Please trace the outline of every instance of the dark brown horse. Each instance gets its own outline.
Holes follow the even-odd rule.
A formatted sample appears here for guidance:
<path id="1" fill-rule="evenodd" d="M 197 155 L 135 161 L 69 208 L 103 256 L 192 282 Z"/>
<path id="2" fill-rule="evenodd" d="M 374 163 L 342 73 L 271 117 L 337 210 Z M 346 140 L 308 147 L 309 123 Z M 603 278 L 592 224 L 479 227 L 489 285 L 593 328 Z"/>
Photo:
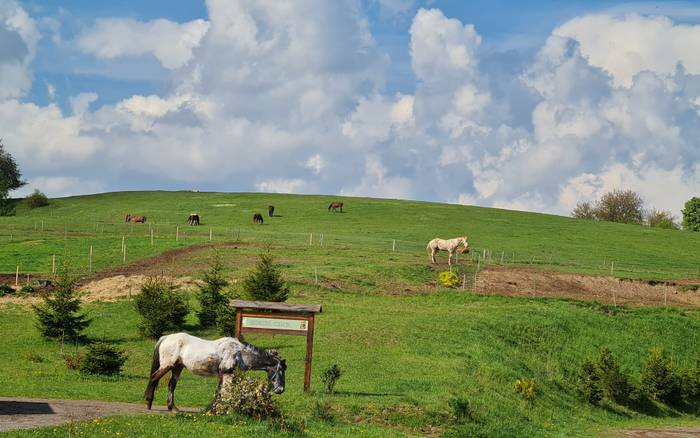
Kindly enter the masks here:
<path id="1" fill-rule="evenodd" d="M 253 223 L 256 224 L 263 224 L 263 218 L 262 214 L 258 213 L 255 213 L 253 217 Z"/>
<path id="2" fill-rule="evenodd" d="M 268 213 L 269 217 L 273 217 L 274 215 L 274 211 L 275 207 L 273 205 L 269 205 L 268 208 Z"/>
<path id="3" fill-rule="evenodd" d="M 339 210 L 342 214 L 343 203 L 341 202 L 333 202 L 329 205 L 328 209 L 329 213 L 331 211 L 336 212 Z"/>
<path id="4" fill-rule="evenodd" d="M 125 218 L 125 222 L 141 223 L 145 223 L 146 221 L 146 217 L 144 216 L 137 216 L 129 214 L 127 214 Z"/>
<path id="5" fill-rule="evenodd" d="M 189 225 L 194 225 L 192 226 L 200 225 L 200 218 L 198 214 L 197 213 L 193 213 L 189 215 L 188 221 L 187 221 Z"/>

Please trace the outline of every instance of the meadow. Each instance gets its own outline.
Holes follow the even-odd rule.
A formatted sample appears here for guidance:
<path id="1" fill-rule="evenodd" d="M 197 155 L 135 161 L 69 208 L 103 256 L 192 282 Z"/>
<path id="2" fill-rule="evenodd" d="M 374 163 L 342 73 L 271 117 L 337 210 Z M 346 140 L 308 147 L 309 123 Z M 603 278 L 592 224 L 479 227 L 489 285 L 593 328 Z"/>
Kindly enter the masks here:
<path id="1" fill-rule="evenodd" d="M 488 296 L 464 290 L 443 290 L 433 284 L 438 272 L 447 266 L 430 266 L 424 244 L 434 236 L 467 235 L 475 250 L 456 270 L 472 273 L 486 247 L 493 255 L 491 262 L 525 264 L 580 273 L 609 274 L 612 261 L 617 275 L 653 279 L 694 277 L 700 258 L 693 250 L 699 242 L 696 234 L 493 209 L 389 200 L 343 198 L 345 214 L 326 212 L 330 197 L 252 194 L 136 192 L 99 195 L 53 200 L 50 208 L 27 211 L 20 208 L 16 217 L 0 219 L 0 272 L 13 273 L 18 263 L 27 272 L 47 274 L 53 253 L 84 273 L 86 249 L 94 245 L 94 271 L 122 269 L 121 238 L 127 242 L 128 263 L 194 243 L 209 243 L 209 229 L 235 288 L 259 252 L 268 248 L 277 256 L 292 287 L 291 303 L 323 303 L 324 311 L 317 319 L 311 394 L 302 393 L 304 340 L 296 337 L 252 335 L 246 340 L 279 351 L 288 360 L 287 392 L 276 397 L 290 416 L 304 421 L 308 436 L 385 436 L 452 434 L 456 436 L 591 436 L 622 428 L 699 423 L 693 409 L 682 411 L 654 403 L 642 412 L 607 403 L 597 407 L 584 402 L 573 389 L 581 361 L 607 346 L 635 381 L 651 348 L 663 348 L 680 368 L 690 368 L 700 356 L 700 313 L 694 309 L 612 307 L 574 300 Z M 87 377 L 65 367 L 61 355 L 83 348 L 40 339 L 28 305 L 1 305 L 0 395 L 141 402 L 154 341 L 140 337 L 133 302 L 125 299 L 112 302 L 90 302 L 84 306 L 94 321 L 88 332 L 90 338 L 112 340 L 127 351 L 129 358 L 122 376 L 114 378 Z M 240 420 L 227 422 L 198 415 L 125 416 L 35 431 L 13 432 L 7 436 L 65 436 L 67 432 L 89 436 L 154 436 L 225 435 L 266 436 L 273 432 L 263 424 Z M 203 247 L 179 257 L 163 257 L 142 269 L 174 275 L 201 275 L 213 250 Z M 177 405 L 203 407 L 210 401 L 217 382 L 185 373 L 177 389 Z M 318 373 L 334 362 L 344 371 L 334 395 L 322 392 Z M 517 378 L 534 378 L 537 394 L 529 402 L 513 392 L 512 385 Z M 468 421 L 458 421 L 449 402 L 457 398 L 468 401 L 472 414 Z M 314 417 L 314 403 L 329 402 L 336 420 L 329 422 Z M 280 216 L 265 219 L 265 226 L 252 226 L 252 213 L 265 211 L 271 203 Z M 126 212 L 148 216 L 147 224 L 130 226 L 121 222 Z M 206 337 L 217 336 L 213 330 L 201 330 L 191 313 L 187 332 Z M 200 212 L 203 225 L 195 230 L 184 225 L 189 212 Z M 160 387 L 156 404 L 164 404 L 164 386 Z M 177 225 L 184 234 L 176 241 L 174 232 Z M 149 238 L 154 227 L 154 246 Z"/>

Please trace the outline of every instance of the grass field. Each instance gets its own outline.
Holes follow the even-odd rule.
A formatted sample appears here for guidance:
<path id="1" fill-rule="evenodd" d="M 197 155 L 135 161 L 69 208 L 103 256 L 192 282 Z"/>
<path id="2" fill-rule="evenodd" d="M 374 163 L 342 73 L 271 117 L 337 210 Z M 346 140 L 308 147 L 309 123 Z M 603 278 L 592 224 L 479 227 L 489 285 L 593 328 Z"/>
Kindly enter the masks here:
<path id="1" fill-rule="evenodd" d="M 278 349 L 288 362 L 287 391 L 277 398 L 292 417 L 304 420 L 308 436 L 369 436 L 441 434 L 496 436 L 587 436 L 625 427 L 697 423 L 696 415 L 655 404 L 641 414 L 615 405 L 591 406 L 580 400 L 573 388 L 574 376 L 584 357 L 594 355 L 603 347 L 610 348 L 627 372 L 636 380 L 650 348 L 664 348 L 680 367 L 690 367 L 700 355 L 700 311 L 668 308 L 610 309 L 591 303 L 553 299 L 532 299 L 477 295 L 466 291 L 437 290 L 428 284 L 437 274 L 425 255 L 425 242 L 432 237 L 467 234 L 474 248 L 489 248 L 500 263 L 500 252 L 515 253 L 516 262 L 542 264 L 563 270 L 586 273 L 609 273 L 609 261 L 614 261 L 616 275 L 649 278 L 692 277 L 700 258 L 694 251 L 699 242 L 696 234 L 508 211 L 412 202 L 346 198 L 343 215 L 325 211 L 331 197 L 176 192 L 111 194 L 55 200 L 49 210 L 19 211 L 16 217 L 0 219 L 0 238 L 7 238 L 0 248 L 0 271 L 13 272 L 18 262 L 27 271 L 46 272 L 52 254 L 66 255 L 74 266 L 84 260 L 85 249 L 94 246 L 97 270 L 120 265 L 121 236 L 126 236 L 129 260 L 155 255 L 170 248 L 208 240 L 211 226 L 215 242 L 236 241 L 220 248 L 229 278 L 239 279 L 267 243 L 282 263 L 293 287 L 289 302 L 322 303 L 325 311 L 317 318 L 312 394 L 302 394 L 304 340 L 296 337 L 249 336 L 250 342 Z M 94 302 L 85 306 L 94 321 L 88 332 L 92 338 L 107 338 L 120 344 L 130 355 L 121 378 L 86 377 L 64 367 L 60 345 L 40 339 L 28 306 L 10 305 L 1 306 L 0 396 L 93 399 L 140 402 L 154 342 L 139 337 L 133 302 Z M 195 434 L 265 436 L 272 432 L 267 426 L 244 421 L 230 424 L 200 416 L 141 417 L 129 416 L 71 425 L 71 433 L 93 436 L 137 435 L 142 436 L 190 436 Z M 176 393 L 179 406 L 203 406 L 210 401 L 216 382 L 185 373 Z M 209 250 L 200 250 L 187 259 L 161 260 L 163 271 L 194 276 L 203 270 Z M 344 371 L 335 396 L 320 392 L 319 371 L 336 361 Z M 474 414 L 471 421 L 456 425 L 448 403 L 457 396 L 468 400 Z M 512 382 L 522 377 L 536 379 L 537 393 L 530 403 L 512 392 Z M 146 215 L 158 232 L 155 246 L 150 245 L 150 225 L 131 227 L 120 222 L 126 212 Z M 330 402 L 337 420 L 330 424 L 312 417 L 316 401 Z M 272 203 L 280 215 L 255 228 L 250 222 L 253 212 L 263 212 Z M 66 427 L 8 434 L 14 436 L 66 436 Z M 204 223 L 196 232 L 182 224 L 191 212 L 200 212 Z M 212 338 L 216 333 L 199 330 L 192 314 L 188 332 Z M 174 234 L 176 222 L 189 233 L 176 242 Z M 39 351 L 46 359 L 36 364 L 28 359 Z M 157 403 L 164 404 L 164 387 L 159 388 Z M 78 347 L 63 346 L 68 353 Z"/>

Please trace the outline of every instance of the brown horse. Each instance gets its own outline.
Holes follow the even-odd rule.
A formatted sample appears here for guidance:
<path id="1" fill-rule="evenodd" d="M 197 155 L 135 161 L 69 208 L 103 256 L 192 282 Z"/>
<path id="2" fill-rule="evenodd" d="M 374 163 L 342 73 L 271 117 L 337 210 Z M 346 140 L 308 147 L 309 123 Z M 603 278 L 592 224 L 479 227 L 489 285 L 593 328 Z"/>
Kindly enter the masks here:
<path id="1" fill-rule="evenodd" d="M 197 213 L 193 213 L 189 215 L 188 221 L 187 221 L 189 225 L 194 225 L 192 226 L 200 225 L 200 218 L 198 214 Z"/>
<path id="2" fill-rule="evenodd" d="M 342 214 L 343 203 L 341 202 L 333 202 L 329 205 L 328 209 L 329 213 L 331 211 L 336 212 L 339 210 Z"/>
<path id="3" fill-rule="evenodd" d="M 125 218 L 125 222 L 141 223 L 145 223 L 146 221 L 146 217 L 144 216 L 139 216 L 135 215 L 127 214 Z"/>
<path id="4" fill-rule="evenodd" d="M 253 223 L 256 224 L 263 224 L 263 218 L 262 214 L 258 213 L 255 213 L 253 217 Z"/>
<path id="5" fill-rule="evenodd" d="M 269 217 L 273 217 L 274 215 L 274 211 L 275 207 L 273 205 L 269 205 L 268 208 L 268 213 Z"/>

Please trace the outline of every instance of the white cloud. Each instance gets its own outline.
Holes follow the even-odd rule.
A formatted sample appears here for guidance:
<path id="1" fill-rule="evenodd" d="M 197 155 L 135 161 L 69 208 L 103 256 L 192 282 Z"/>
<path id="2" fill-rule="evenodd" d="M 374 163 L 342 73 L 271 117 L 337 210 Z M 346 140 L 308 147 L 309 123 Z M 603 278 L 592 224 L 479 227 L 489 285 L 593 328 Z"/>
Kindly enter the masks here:
<path id="1" fill-rule="evenodd" d="M 553 34 L 578 41 L 583 55 L 594 66 L 601 68 L 612 76 L 615 85 L 628 87 L 632 85 L 634 76 L 643 71 L 650 71 L 663 75 L 670 75 L 674 73 L 678 64 L 682 65 L 689 74 L 700 74 L 700 58 L 696 55 L 700 44 L 700 25 L 676 24 L 666 17 L 630 14 L 624 16 L 592 15 L 576 18 L 555 29 Z"/>
<path id="2" fill-rule="evenodd" d="M 35 22 L 15 0 L 0 0 L 0 99 L 17 98 L 24 96 L 31 86 L 32 76 L 30 65 L 36 53 L 36 47 L 40 38 Z"/>
<path id="3" fill-rule="evenodd" d="M 157 22 L 99 21 L 80 37 L 99 36 L 89 50 L 99 57 L 155 55 L 170 69 L 172 88 L 161 94 L 128 96 L 116 103 L 98 106 L 97 95 L 88 93 L 71 97 L 71 114 L 63 114 L 57 105 L 39 106 L 14 99 L 28 89 L 17 81 L 0 100 L 0 130 L 11 153 L 16 156 L 25 174 L 56 191 L 73 192 L 77 187 L 115 189 L 133 181 L 174 187 L 181 185 L 227 190 L 257 190 L 294 193 L 318 192 L 436 200 L 567 214 L 579 199 L 594 199 L 607 189 L 628 187 L 639 191 L 653 206 L 678 211 L 683 201 L 700 189 L 697 140 L 700 136 L 700 79 L 678 33 L 693 41 L 695 28 L 655 18 L 607 16 L 581 17 L 559 26 L 524 68 L 499 69 L 498 64 L 481 60 L 481 38 L 473 26 L 445 16 L 437 9 L 417 11 L 410 29 L 411 66 L 418 83 L 413 93 L 385 93 L 384 76 L 388 58 L 375 43 L 363 12 L 355 1 L 286 3 L 270 0 L 208 0 L 207 30 L 193 34 L 185 25 L 170 23 L 136 50 L 112 39 L 112 24 L 135 26 L 135 36 Z M 633 41 L 646 23 L 657 42 L 645 48 Z M 609 58 L 595 32 L 614 38 L 616 55 Z M 160 43 L 167 39 L 189 43 L 164 50 Z M 660 56 L 654 46 L 670 44 L 669 52 Z M 615 65 L 615 57 L 637 60 Z M 15 32 L 27 48 L 30 40 Z M 25 66 L 22 71 L 31 80 L 31 71 Z"/>
<path id="4" fill-rule="evenodd" d="M 163 19 L 159 19 L 147 22 L 142 22 L 127 18 L 98 19 L 94 26 L 83 31 L 79 36 L 77 40 L 78 47 L 86 53 L 94 55 L 100 59 L 110 59 L 127 56 L 132 56 L 154 55 L 165 68 L 172 69 L 180 68 L 191 59 L 193 50 L 198 46 L 209 28 L 209 22 L 199 19 L 182 24 Z"/>
<path id="5" fill-rule="evenodd" d="M 256 189 L 263 192 L 282 193 L 302 193 L 308 191 L 307 183 L 301 179 L 282 179 L 272 179 L 256 183 Z"/>

